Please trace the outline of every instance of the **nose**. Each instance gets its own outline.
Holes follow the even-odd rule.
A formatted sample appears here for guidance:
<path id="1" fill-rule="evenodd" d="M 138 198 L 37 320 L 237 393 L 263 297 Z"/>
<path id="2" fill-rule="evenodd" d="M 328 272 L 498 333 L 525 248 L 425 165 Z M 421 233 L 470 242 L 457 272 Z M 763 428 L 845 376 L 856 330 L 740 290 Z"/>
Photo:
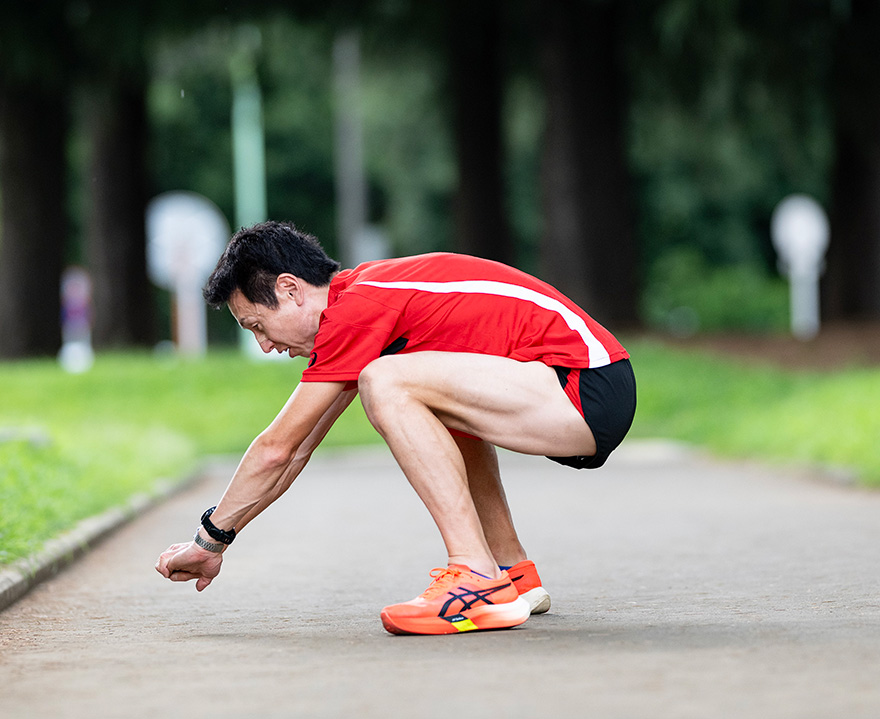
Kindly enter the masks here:
<path id="1" fill-rule="evenodd" d="M 261 349 L 265 353 L 269 353 L 273 350 L 275 346 L 273 342 L 264 335 L 255 333 L 256 338 Z"/>

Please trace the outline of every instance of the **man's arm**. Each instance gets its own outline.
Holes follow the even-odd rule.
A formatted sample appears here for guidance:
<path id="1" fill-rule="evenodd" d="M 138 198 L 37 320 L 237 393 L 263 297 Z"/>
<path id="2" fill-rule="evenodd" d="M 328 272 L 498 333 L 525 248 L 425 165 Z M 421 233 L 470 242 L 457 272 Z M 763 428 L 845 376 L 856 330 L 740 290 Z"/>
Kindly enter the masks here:
<path id="1" fill-rule="evenodd" d="M 251 443 L 216 509 L 211 516 L 211 521 L 220 529 L 242 528 L 286 491 L 304 467 L 314 450 L 356 394 L 357 390 L 343 391 L 344 383 L 333 382 L 300 383 L 272 423 Z M 174 582 L 198 578 L 197 589 L 202 591 L 220 571 L 223 553 L 206 551 L 192 542 L 173 545 L 160 556 L 155 569 Z M 215 542 L 200 527 L 199 533 L 207 542 Z"/>
<path id="2" fill-rule="evenodd" d="M 231 481 L 211 518 L 212 522 L 221 529 L 235 528 L 238 532 L 249 522 L 285 492 L 305 466 L 314 450 L 356 394 L 356 390 L 343 391 L 344 383 L 316 383 L 300 383 L 272 423 L 252 443 L 243 457 Z"/>

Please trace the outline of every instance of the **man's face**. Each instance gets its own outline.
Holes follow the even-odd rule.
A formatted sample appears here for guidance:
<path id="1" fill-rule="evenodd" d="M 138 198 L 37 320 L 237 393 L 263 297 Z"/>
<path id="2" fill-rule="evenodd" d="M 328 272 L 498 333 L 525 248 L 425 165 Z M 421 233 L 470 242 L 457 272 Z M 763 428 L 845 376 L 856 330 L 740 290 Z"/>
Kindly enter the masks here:
<path id="1" fill-rule="evenodd" d="M 287 352 L 291 357 L 298 356 L 307 357 L 313 348 L 321 310 L 315 312 L 305 287 L 294 277 L 291 281 L 280 281 L 276 286 L 277 308 L 272 308 L 251 302 L 237 289 L 229 298 L 228 307 L 241 327 L 253 332 L 263 352 L 268 353 L 275 351 L 281 353 Z"/>

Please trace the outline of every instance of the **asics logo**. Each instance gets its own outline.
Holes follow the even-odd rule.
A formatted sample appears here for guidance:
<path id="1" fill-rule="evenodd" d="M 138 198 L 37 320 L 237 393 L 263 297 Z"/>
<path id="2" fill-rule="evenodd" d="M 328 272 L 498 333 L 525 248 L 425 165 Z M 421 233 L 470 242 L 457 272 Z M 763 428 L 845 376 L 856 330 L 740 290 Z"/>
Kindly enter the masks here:
<path id="1" fill-rule="evenodd" d="M 462 618 L 461 614 L 481 602 L 487 604 L 495 604 L 488 598 L 493 594 L 504 589 L 511 586 L 510 582 L 505 584 L 481 590 L 468 590 L 460 587 L 455 591 L 448 591 L 450 598 L 444 603 L 438 616 L 449 621 L 456 621 Z M 454 612 L 450 614 L 453 606 L 457 601 L 462 604 L 455 608 Z"/>

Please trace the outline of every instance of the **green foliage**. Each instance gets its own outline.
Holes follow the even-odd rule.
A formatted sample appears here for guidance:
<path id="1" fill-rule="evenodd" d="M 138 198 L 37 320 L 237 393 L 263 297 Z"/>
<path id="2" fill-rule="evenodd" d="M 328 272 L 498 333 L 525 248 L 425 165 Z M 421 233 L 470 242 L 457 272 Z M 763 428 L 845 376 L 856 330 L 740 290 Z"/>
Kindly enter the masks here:
<path id="1" fill-rule="evenodd" d="M 184 37 L 169 36 L 158 42 L 153 57 L 149 99 L 149 108 L 155 137 L 154 154 L 159 190 L 191 190 L 207 196 L 219 206 L 234 228 L 236 224 L 233 187 L 231 120 L 233 61 L 244 53 L 252 53 L 261 85 L 265 130 L 268 209 L 270 217 L 293 220 L 305 229 L 318 235 L 333 253 L 334 220 L 330 46 L 331 40 L 327 30 L 299 25 L 280 17 L 250 26 L 251 34 L 220 20 Z"/>
<path id="2" fill-rule="evenodd" d="M 451 195 L 456 179 L 451 134 L 441 110 L 442 69 L 436 59 L 423 50 L 409 49 L 405 60 L 394 50 L 370 52 L 369 38 L 365 37 L 361 93 L 363 111 L 365 160 L 370 183 L 384 199 L 381 207 L 373 206 L 374 220 L 383 225 L 397 254 L 411 254 L 451 248 Z"/>
<path id="3" fill-rule="evenodd" d="M 708 304 L 694 307 L 704 328 L 779 328 L 778 282 L 765 278 L 776 265 L 769 233 L 769 218 L 777 202 L 790 192 L 805 192 L 827 201 L 833 142 L 827 91 L 833 19 L 813 2 L 788 10 L 737 0 L 706 4 L 687 0 L 649 0 L 634 5 L 623 31 L 629 83 L 628 152 L 636 182 L 637 218 L 646 287 L 646 320 L 653 325 L 669 310 L 657 296 L 658 289 L 683 273 L 669 272 L 683 250 L 699 254 L 711 279 L 697 298 L 691 284 L 671 290 Z M 442 36 L 420 14 L 438 10 L 381 5 L 364 7 L 359 24 L 362 29 L 361 101 L 372 220 L 386 232 L 396 255 L 450 248 L 456 171 L 448 111 Z M 310 23 L 279 13 L 265 13 L 253 21 L 262 38 L 256 62 L 264 95 L 270 216 L 292 219 L 318 236 L 335 255 L 332 44 L 338 25 L 319 12 Z M 239 28 L 219 18 L 188 34 L 165 34 L 152 51 L 150 97 L 158 189 L 191 189 L 209 196 L 234 220 L 229 126 L 230 56 L 236 53 Z M 504 9 L 511 39 L 505 113 L 509 212 L 520 265 L 535 272 L 542 224 L 538 182 L 544 109 L 529 20 L 515 7 Z M 740 283 L 756 291 L 747 297 L 729 294 Z"/>
<path id="4" fill-rule="evenodd" d="M 526 77 L 518 77 L 511 82 L 508 89 L 504 114 L 507 127 L 507 173 L 509 190 L 508 212 L 517 250 L 517 267 L 534 274 L 539 272 L 540 241 L 542 230 L 542 216 L 539 198 L 538 178 L 540 173 L 542 134 L 544 130 L 543 113 L 543 98 L 541 89 L 535 81 Z"/>
<path id="5" fill-rule="evenodd" d="M 381 224 L 399 253 L 411 253 L 448 248 L 451 223 L 449 202 L 455 177 L 449 133 L 440 110 L 441 69 L 433 56 L 414 46 L 407 49 L 405 58 L 385 50 L 372 54 L 365 50 L 361 72 L 361 93 L 368 181 L 371 185 L 373 219 Z M 291 220 L 319 237 L 331 255 L 339 255 L 336 244 L 333 130 L 334 126 L 332 62 L 333 27 L 326 24 L 304 24 L 279 15 L 253 23 L 262 38 L 255 56 L 263 96 L 269 217 Z M 153 59 L 149 106 L 155 134 L 154 153 L 159 190 L 189 189 L 211 198 L 235 225 L 229 119 L 231 96 L 230 47 L 236 48 L 238 29 L 219 21 L 185 37 L 169 36 L 157 44 Z"/>
<path id="6" fill-rule="evenodd" d="M 338 254 L 335 238 L 335 190 L 333 170 L 332 34 L 331 28 L 298 25 L 287 19 L 277 18 L 273 22 L 261 24 L 262 42 L 258 70 L 264 89 L 264 115 L 266 126 L 266 155 L 269 217 L 291 220 L 319 237 L 331 254 Z"/>
<path id="7" fill-rule="evenodd" d="M 155 192 L 186 190 L 200 193 L 216 204 L 231 224 L 235 223 L 232 175 L 232 153 L 230 119 L 232 95 L 229 61 L 229 48 L 232 41 L 232 30 L 224 23 L 214 23 L 182 38 L 174 34 L 158 39 L 150 55 L 150 79 L 147 96 L 152 138 L 150 151 L 156 183 Z"/>
<path id="8" fill-rule="evenodd" d="M 262 36 L 255 63 L 263 91 L 266 130 L 269 216 L 292 219 L 317 235 L 335 255 L 332 42 L 340 27 L 359 27 L 363 35 L 362 92 L 366 160 L 375 220 L 389 236 L 396 254 L 450 248 L 456 169 L 448 115 L 442 3 L 252 3 L 220 10 L 208 3 L 65 4 L 53 0 L 38 11 L 11 5 L 0 31 L 1 75 L 39 87 L 69 90 L 75 77 L 91 82 L 147 59 L 152 191 L 190 189 L 211 198 L 235 226 L 230 127 L 231 59 L 240 53 L 242 24 L 250 23 Z M 806 192 L 827 203 L 834 142 L 832 65 L 840 31 L 855 17 L 846 2 L 758 3 L 747 0 L 648 0 L 628 3 L 619 56 L 626 63 L 629 104 L 626 129 L 630 164 L 636 179 L 636 214 L 645 278 L 666 273 L 667 254 L 696 250 L 709 267 L 743 266 L 743 275 L 771 272 L 775 261 L 769 238 L 769 218 L 775 204 L 789 192 Z M 504 64 L 509 73 L 505 101 L 508 205 L 520 265 L 535 272 L 542 224 L 538 183 L 543 115 L 534 15 L 519 3 L 499 5 L 507 41 Z M 84 235 L 85 140 L 78 125 L 70 142 L 73 226 Z M 765 307 L 743 308 L 722 324 L 749 327 L 765 323 Z M 212 338 L 233 339 L 227 318 L 213 314 Z M 70 246 L 67 258 L 81 261 L 86 253 Z M 857 96 L 863 83 L 860 78 L 846 85 Z M 850 28 L 871 36 L 871 22 Z M 871 58 L 865 57 L 864 73 L 871 78 Z"/>
<path id="9" fill-rule="evenodd" d="M 788 325 L 789 293 L 787 283 L 777 277 L 771 279 L 763 268 L 741 264 L 722 267 L 711 267 L 696 251 L 680 250 L 663 256 L 654 264 L 643 295 L 643 314 L 648 325 L 656 329 L 686 336 L 701 331 L 737 330 L 760 331 L 784 330 Z"/>
<path id="10" fill-rule="evenodd" d="M 781 198 L 796 191 L 811 194 L 821 202 L 827 202 L 834 141 L 826 92 L 831 56 L 821 48 L 827 47 L 832 26 L 827 12 L 808 2 L 797 8 L 728 0 L 708 4 L 687 0 L 653 0 L 633 18 L 627 43 L 633 87 L 630 118 L 630 160 L 637 182 L 640 235 L 648 285 L 644 296 L 647 323 L 657 326 L 659 317 L 670 310 L 661 296 L 678 293 L 684 297 L 673 300 L 698 312 L 702 328 L 778 328 L 779 312 L 773 309 L 779 292 L 778 283 L 763 278 L 776 267 L 769 229 L 771 213 Z M 697 271 L 710 276 L 699 298 L 691 283 Z M 761 299 L 749 303 L 746 291 L 729 293 L 740 280 Z M 730 301 L 732 313 L 718 305 Z"/>

